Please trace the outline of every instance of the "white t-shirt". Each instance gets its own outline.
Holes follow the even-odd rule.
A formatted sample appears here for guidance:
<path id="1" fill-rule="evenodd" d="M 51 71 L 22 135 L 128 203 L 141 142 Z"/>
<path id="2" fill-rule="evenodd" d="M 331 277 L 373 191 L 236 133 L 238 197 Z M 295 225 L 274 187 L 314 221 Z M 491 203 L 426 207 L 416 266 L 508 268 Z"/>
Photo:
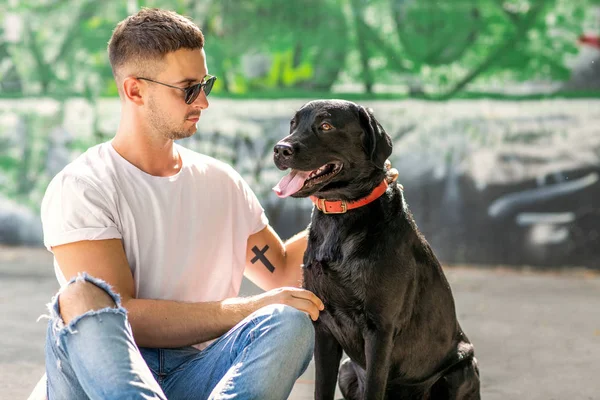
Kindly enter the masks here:
<path id="1" fill-rule="evenodd" d="M 122 239 L 135 284 L 136 298 L 175 300 L 189 302 L 217 301 L 238 295 L 245 265 L 247 238 L 262 229 L 269 223 L 255 195 L 240 175 L 229 166 L 212 158 L 175 145 L 182 159 L 182 168 L 176 175 L 168 177 L 155 177 L 143 172 L 118 154 L 109 141 L 91 148 L 67 166 L 51 181 L 43 199 L 41 211 L 45 245 L 50 251 L 52 246 L 85 240 Z M 55 259 L 54 266 L 57 278 L 62 287 L 65 283 L 65 279 Z"/>

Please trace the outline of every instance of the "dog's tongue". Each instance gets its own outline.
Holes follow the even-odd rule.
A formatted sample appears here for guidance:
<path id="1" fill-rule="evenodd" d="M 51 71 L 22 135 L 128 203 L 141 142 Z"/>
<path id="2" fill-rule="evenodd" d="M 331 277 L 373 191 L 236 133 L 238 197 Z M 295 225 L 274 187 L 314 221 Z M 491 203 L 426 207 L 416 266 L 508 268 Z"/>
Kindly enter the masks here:
<path id="1" fill-rule="evenodd" d="M 273 189 L 279 198 L 284 198 L 289 196 L 295 193 L 300 190 L 303 186 L 305 181 L 310 173 L 310 171 L 301 171 L 292 169 L 289 174 L 283 177 L 280 181 Z"/>

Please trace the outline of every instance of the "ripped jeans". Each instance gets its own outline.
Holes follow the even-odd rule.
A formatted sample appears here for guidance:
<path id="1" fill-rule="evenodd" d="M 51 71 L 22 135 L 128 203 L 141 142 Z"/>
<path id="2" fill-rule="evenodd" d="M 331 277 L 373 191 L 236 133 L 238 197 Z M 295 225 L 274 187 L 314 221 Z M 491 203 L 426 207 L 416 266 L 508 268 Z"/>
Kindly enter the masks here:
<path id="1" fill-rule="evenodd" d="M 135 344 L 125 310 L 120 304 L 120 298 L 101 280 L 83 274 L 76 279 L 85 280 L 106 291 L 114 300 L 116 307 L 87 312 L 75 318 L 65 326 L 60 315 L 58 299 L 60 292 L 49 305 L 51 312 L 46 341 L 46 367 L 49 400 L 90 399 L 264 399 L 287 399 L 296 380 L 306 369 L 311 359 L 314 345 L 314 331 L 309 318 L 303 313 L 287 306 L 275 305 L 262 308 L 249 316 L 202 351 L 189 347 L 171 349 L 139 348 Z"/>

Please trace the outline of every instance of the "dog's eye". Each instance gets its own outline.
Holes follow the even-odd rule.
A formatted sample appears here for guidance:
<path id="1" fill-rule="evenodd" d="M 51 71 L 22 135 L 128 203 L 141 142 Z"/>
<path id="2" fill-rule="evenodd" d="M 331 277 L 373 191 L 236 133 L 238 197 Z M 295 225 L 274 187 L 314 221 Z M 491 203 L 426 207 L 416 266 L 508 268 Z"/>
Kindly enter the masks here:
<path id="1" fill-rule="evenodd" d="M 328 123 L 325 122 L 320 125 L 320 129 L 325 130 L 323 131 L 328 131 L 334 128 Z"/>

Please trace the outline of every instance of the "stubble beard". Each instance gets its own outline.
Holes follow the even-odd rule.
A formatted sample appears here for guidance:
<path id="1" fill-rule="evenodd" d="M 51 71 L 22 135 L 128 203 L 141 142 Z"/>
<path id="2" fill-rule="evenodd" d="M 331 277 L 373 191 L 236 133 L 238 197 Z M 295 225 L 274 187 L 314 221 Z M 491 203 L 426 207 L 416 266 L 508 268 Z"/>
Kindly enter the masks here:
<path id="1" fill-rule="evenodd" d="M 188 138 L 195 134 L 197 130 L 195 125 L 186 130 L 183 126 L 176 128 L 174 124 L 170 123 L 164 113 L 159 110 L 152 98 L 149 102 L 149 122 L 155 132 L 162 134 L 164 138 L 171 140 L 178 140 Z"/>
<path id="2" fill-rule="evenodd" d="M 171 140 L 178 140 L 187 138 L 192 136 L 196 133 L 196 129 L 192 130 L 191 128 L 189 131 L 174 130 L 168 131 L 164 131 L 164 137 Z"/>

